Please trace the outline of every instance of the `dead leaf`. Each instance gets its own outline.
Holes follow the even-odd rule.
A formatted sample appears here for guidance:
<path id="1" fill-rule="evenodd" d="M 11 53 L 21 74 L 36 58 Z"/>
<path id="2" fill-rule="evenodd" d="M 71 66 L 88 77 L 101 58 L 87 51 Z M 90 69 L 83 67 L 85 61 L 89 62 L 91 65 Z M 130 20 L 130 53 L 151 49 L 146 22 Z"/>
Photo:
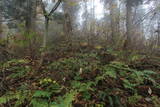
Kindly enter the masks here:
<path id="1" fill-rule="evenodd" d="M 149 86 L 148 93 L 151 95 L 152 94 L 152 90 Z"/>

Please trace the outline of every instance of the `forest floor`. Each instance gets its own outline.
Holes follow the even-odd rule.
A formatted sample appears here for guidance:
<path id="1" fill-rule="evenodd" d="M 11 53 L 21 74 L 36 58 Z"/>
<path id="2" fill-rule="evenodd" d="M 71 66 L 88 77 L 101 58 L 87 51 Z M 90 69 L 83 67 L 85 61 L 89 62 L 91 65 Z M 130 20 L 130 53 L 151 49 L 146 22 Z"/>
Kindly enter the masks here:
<path id="1" fill-rule="evenodd" d="M 44 64 L 41 68 L 37 68 L 37 64 L 38 60 L 35 60 L 27 57 L 19 59 L 12 59 L 8 61 L 1 63 L 0 68 L 0 107 L 73 107 L 138 107 L 160 107 L 160 57 L 156 56 L 142 55 L 134 53 L 130 54 L 129 56 L 125 56 L 124 51 L 100 50 L 89 50 L 85 49 L 77 50 L 73 50 L 61 49 L 49 54 L 45 56 Z"/>

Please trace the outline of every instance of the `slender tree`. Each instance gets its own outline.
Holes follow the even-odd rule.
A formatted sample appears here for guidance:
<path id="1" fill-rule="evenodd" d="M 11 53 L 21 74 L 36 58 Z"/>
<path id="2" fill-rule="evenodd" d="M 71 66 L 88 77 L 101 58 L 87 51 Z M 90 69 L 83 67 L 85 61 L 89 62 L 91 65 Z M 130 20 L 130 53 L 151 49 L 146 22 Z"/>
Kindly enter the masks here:
<path id="1" fill-rule="evenodd" d="M 58 0 L 56 4 L 53 6 L 52 10 L 48 13 L 42 0 L 40 1 L 43 12 L 43 14 L 45 18 L 45 33 L 43 37 L 42 50 L 43 50 L 41 54 L 41 60 L 40 58 L 39 68 L 43 63 L 45 52 L 46 51 L 44 51 L 47 45 L 48 30 L 49 25 L 49 21 L 51 16 L 59 6 L 61 4 L 62 0 Z"/>

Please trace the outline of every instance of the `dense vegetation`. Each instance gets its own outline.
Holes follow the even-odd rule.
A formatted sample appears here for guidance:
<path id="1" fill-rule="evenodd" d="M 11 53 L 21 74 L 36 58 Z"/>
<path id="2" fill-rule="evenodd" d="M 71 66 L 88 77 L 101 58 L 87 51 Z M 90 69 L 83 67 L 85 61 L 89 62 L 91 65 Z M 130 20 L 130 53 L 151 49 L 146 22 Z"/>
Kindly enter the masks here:
<path id="1" fill-rule="evenodd" d="M 157 107 L 160 105 L 159 100 L 160 80 L 160 58 L 152 56 L 138 54 L 136 53 L 132 53 L 126 58 L 124 51 L 115 51 L 111 49 L 107 49 L 99 47 L 95 48 L 85 47 L 80 46 L 75 49 L 68 48 L 63 46 L 58 46 L 54 47 L 54 51 L 46 56 L 44 60 L 45 61 L 44 65 L 39 68 L 37 63 L 38 61 L 27 56 L 21 59 L 17 58 L 13 58 L 7 61 L 2 62 L 0 67 L 1 71 L 0 75 L 1 79 L 1 93 L 0 102 L 1 106 L 8 107 L 30 106 L 33 107 L 72 107 L 70 106 L 81 107 L 87 106 L 90 107 L 104 107 L 108 106 L 113 107 L 130 107 L 128 106 L 139 107 L 143 106 L 152 107 Z"/>

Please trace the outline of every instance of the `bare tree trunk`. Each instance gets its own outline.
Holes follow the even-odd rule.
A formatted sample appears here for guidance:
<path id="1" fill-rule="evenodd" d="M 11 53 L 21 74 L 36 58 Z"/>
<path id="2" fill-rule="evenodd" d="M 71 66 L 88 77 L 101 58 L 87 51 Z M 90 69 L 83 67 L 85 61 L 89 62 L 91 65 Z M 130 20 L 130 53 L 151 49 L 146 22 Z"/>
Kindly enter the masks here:
<path id="1" fill-rule="evenodd" d="M 96 25 L 95 12 L 95 1 L 93 0 L 91 2 L 92 7 L 91 5 L 92 9 L 91 10 L 91 17 L 90 21 L 91 19 L 90 24 L 90 39 L 89 37 L 90 41 L 89 39 L 90 42 L 88 44 L 90 47 L 93 43 L 94 44 L 95 37 L 94 39 L 96 31 Z"/>
<path id="2" fill-rule="evenodd" d="M 160 45 L 160 20 L 158 23 L 158 48 Z"/>
<path id="3" fill-rule="evenodd" d="M 132 42 L 131 37 L 132 39 L 132 6 L 130 0 L 127 0 L 126 7 L 126 28 L 127 32 L 126 33 L 127 37 L 124 44 L 124 49 L 127 50 L 131 48 Z"/>
<path id="4" fill-rule="evenodd" d="M 1 39 L 1 35 L 3 31 L 2 28 L 2 10 L 0 8 L 0 37 Z"/>
<path id="5" fill-rule="evenodd" d="M 49 23 L 49 19 L 47 18 L 45 18 L 45 34 L 43 40 L 43 45 L 42 45 L 44 49 L 46 47 L 47 43 L 48 31 Z"/>
<path id="6" fill-rule="evenodd" d="M 118 14 L 117 19 L 117 33 L 120 37 L 120 28 L 121 28 L 120 24 L 121 18 L 120 20 L 121 10 L 121 4 L 118 5 L 117 3 L 118 7 L 117 10 Z"/>
<path id="7" fill-rule="evenodd" d="M 36 13 L 36 8 L 37 0 L 27 0 L 27 10 L 26 23 L 26 30 L 27 32 L 34 31 L 35 27 L 35 23 Z"/>
<path id="8" fill-rule="evenodd" d="M 32 29 L 32 31 L 35 31 L 35 25 L 37 12 L 36 12 L 38 0 L 32 0 L 32 7 L 31 14 L 32 12 L 31 16 L 32 15 L 31 19 L 32 25 L 31 23 Z"/>
<path id="9" fill-rule="evenodd" d="M 116 9 L 117 9 L 116 5 L 117 7 L 116 0 L 111 0 L 110 3 L 110 10 L 111 24 L 111 39 L 112 45 L 115 44 L 115 40 L 117 36 L 117 22 L 116 24 L 117 20 L 116 14 L 119 14 L 115 12 L 117 12 Z"/>
<path id="10" fill-rule="evenodd" d="M 2 30 L 2 18 L 0 13 L 0 37 L 1 39 L 1 35 L 3 31 Z"/>
<path id="11" fill-rule="evenodd" d="M 26 24 L 26 32 L 29 36 L 30 34 L 31 33 L 35 31 L 35 24 L 36 14 L 37 0 L 27 0 L 27 11 L 26 9 L 27 12 L 26 17 L 25 21 L 26 19 L 25 23 L 26 21 L 25 26 Z M 29 44 L 29 48 L 28 46 L 29 50 L 29 53 L 30 57 L 34 58 L 32 57 L 34 57 L 34 53 L 33 50 L 34 50 L 32 45 L 34 40 L 34 37 L 32 37 L 31 39 L 30 37 Z"/>
<path id="12" fill-rule="evenodd" d="M 71 41 L 72 31 L 72 27 L 71 18 L 69 14 L 70 13 L 65 13 L 64 27 L 65 34 L 67 35 L 69 41 L 70 39 Z"/>
<path id="13" fill-rule="evenodd" d="M 45 49 L 47 45 L 47 41 L 48 33 L 49 22 L 49 18 L 47 17 L 45 17 L 45 33 L 43 37 L 42 49 L 40 62 L 40 66 L 41 66 L 44 60 L 45 54 L 45 50 L 47 49 Z"/>
<path id="14" fill-rule="evenodd" d="M 70 4 L 70 0 L 66 0 L 63 4 L 63 9 L 65 17 L 64 24 L 64 33 L 65 33 L 68 40 L 68 43 L 69 47 L 73 48 L 72 47 L 72 37 L 73 33 L 72 30 L 73 30 L 72 23 L 72 19 L 73 21 L 72 16 L 72 12 L 71 14 L 72 10 L 71 11 L 72 8 L 68 5 Z"/>
<path id="15" fill-rule="evenodd" d="M 26 19 L 25 19 L 26 31 L 27 32 L 29 33 L 31 28 L 31 16 L 32 18 L 31 11 L 31 0 L 27 0 L 27 11 L 26 9 L 27 12 Z"/>
<path id="16" fill-rule="evenodd" d="M 89 45 L 90 43 L 90 35 L 88 33 L 88 23 L 89 25 L 88 21 L 89 23 L 88 16 L 88 11 L 87 7 L 88 9 L 87 0 L 84 0 L 85 4 L 84 8 L 85 12 L 84 16 L 85 16 L 84 20 L 85 19 L 83 28 L 84 32 L 84 35 L 87 36 L 87 41 Z"/>

